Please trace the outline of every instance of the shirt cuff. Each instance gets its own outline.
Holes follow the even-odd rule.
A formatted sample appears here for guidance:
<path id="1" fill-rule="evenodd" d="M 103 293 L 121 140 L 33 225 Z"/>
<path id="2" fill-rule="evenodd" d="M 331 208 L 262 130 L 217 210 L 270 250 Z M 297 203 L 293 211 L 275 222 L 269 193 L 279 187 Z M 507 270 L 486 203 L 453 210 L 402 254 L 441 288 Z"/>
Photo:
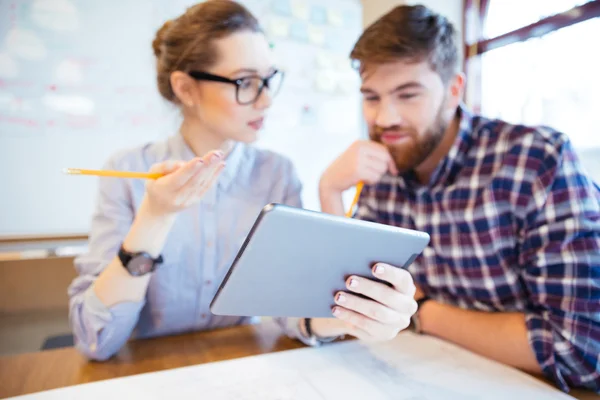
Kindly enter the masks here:
<path id="1" fill-rule="evenodd" d="M 113 317 L 110 310 L 105 306 L 97 296 L 94 289 L 94 285 L 91 285 L 86 291 L 84 295 L 84 300 L 83 302 L 86 315 L 93 316 L 90 320 L 93 330 L 97 332 L 101 330 L 106 324 L 112 321 Z"/>
<path id="2" fill-rule="evenodd" d="M 301 327 L 300 325 L 304 323 L 304 318 L 290 317 L 288 318 L 274 318 L 277 323 L 281 326 L 287 336 L 293 339 L 296 339 L 309 346 L 318 346 L 319 344 L 315 337 L 309 338 Z"/>
<path id="3" fill-rule="evenodd" d="M 145 305 L 145 300 L 134 302 L 129 301 L 116 304 L 109 308 L 98 298 L 92 284 L 86 291 L 84 295 L 85 314 L 91 316 L 90 320 L 92 328 L 95 332 L 99 332 L 116 319 L 119 320 L 127 319 L 134 315 L 138 315 L 141 309 Z"/>
<path id="4" fill-rule="evenodd" d="M 308 345 L 316 347 L 325 344 L 333 342 L 339 339 L 344 337 L 344 335 L 322 338 L 317 337 L 314 333 L 310 337 L 306 330 L 305 325 L 305 320 L 311 318 L 292 318 L 292 320 L 295 320 L 295 326 L 297 330 L 298 339 L 304 343 Z"/>

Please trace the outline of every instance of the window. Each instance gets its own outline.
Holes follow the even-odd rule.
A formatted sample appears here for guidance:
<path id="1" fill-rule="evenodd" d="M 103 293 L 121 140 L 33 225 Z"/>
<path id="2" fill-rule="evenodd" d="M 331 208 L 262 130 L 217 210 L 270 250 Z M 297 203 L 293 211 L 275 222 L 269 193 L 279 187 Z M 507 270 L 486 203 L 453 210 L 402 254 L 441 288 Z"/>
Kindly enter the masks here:
<path id="1" fill-rule="evenodd" d="M 597 75 L 600 70 L 600 56 L 597 50 L 596 38 L 600 37 L 600 0 L 588 1 L 572 0 L 496 0 L 484 1 L 466 0 L 465 19 L 465 32 L 470 32 L 472 40 L 467 39 L 465 68 L 467 75 L 467 104 L 485 116 L 528 125 L 546 125 L 568 134 L 584 165 L 596 180 L 600 182 L 600 101 L 600 80 Z"/>
<path id="2" fill-rule="evenodd" d="M 595 18 L 548 34 L 542 37 L 520 42 L 484 53 L 481 57 L 481 111 L 483 115 L 531 125 L 548 125 L 569 135 L 574 145 L 579 148 L 594 147 L 600 148 L 600 80 L 598 76 L 600 69 L 600 56 L 597 51 L 593 50 L 590 41 L 581 38 L 600 37 L 600 18 Z"/>
<path id="3" fill-rule="evenodd" d="M 493 38 L 537 22 L 542 19 L 564 12 L 589 2 L 589 0 L 490 0 L 487 5 L 487 9 L 483 31 L 483 38 Z"/>

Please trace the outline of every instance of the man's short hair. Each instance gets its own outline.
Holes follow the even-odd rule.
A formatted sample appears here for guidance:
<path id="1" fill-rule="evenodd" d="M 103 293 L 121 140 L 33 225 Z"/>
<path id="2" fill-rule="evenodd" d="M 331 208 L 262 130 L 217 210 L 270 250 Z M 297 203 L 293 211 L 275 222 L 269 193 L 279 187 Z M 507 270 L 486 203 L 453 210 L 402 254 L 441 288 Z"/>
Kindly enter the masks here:
<path id="1" fill-rule="evenodd" d="M 438 73 L 445 84 L 457 71 L 457 65 L 458 53 L 456 43 L 454 26 L 444 17 L 421 5 L 411 6 L 404 5 L 395 7 L 372 24 L 364 31 L 355 45 L 350 55 L 353 63 L 358 63 L 361 73 L 369 64 L 381 64 L 396 61 L 419 62 L 427 60 L 433 70 Z"/>

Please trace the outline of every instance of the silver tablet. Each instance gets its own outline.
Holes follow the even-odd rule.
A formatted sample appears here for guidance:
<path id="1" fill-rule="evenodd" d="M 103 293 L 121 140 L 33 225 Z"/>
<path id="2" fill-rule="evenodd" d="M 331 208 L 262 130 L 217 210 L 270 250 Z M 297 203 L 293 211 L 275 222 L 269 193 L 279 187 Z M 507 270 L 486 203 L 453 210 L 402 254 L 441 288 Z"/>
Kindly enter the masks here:
<path id="1" fill-rule="evenodd" d="M 276 204 L 269 204 L 262 210 L 211 303 L 211 313 L 218 315 L 289 317 L 331 317 L 334 293 L 345 288 L 345 281 L 350 274 L 372 278 L 371 267 L 378 261 L 405 268 L 422 252 L 429 242 L 428 233 L 379 224 Z"/>

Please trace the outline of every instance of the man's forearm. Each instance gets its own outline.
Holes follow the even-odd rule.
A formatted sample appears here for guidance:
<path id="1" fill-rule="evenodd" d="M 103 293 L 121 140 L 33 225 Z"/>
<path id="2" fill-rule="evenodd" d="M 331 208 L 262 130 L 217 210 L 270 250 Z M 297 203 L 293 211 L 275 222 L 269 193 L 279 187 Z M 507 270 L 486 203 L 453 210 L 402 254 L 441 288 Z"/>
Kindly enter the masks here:
<path id="1" fill-rule="evenodd" d="M 322 212 L 329 214 L 336 215 L 340 216 L 345 214 L 344 209 L 342 194 L 322 187 L 320 184 L 319 190 L 319 194 L 321 209 Z"/>
<path id="2" fill-rule="evenodd" d="M 524 313 L 491 313 L 466 310 L 432 301 L 424 303 L 420 312 L 420 317 L 423 331 L 428 334 L 442 338 L 484 356 L 531 373 L 541 374 L 541 369 L 528 340 Z"/>

